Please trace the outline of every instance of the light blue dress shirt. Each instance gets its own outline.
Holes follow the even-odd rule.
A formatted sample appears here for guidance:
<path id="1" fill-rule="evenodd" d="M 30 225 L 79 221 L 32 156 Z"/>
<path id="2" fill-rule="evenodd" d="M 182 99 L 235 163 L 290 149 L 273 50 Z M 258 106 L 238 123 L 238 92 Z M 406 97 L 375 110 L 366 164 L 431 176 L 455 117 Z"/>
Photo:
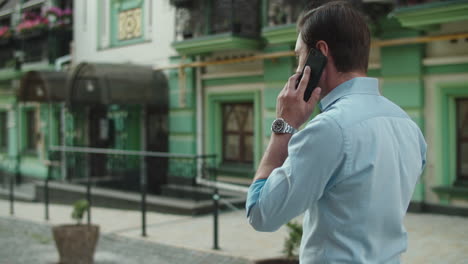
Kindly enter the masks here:
<path id="1" fill-rule="evenodd" d="M 249 189 L 246 206 L 248 221 L 257 231 L 273 232 L 295 217 L 305 212 L 303 222 L 303 234 L 300 251 L 300 263 L 400 263 L 400 256 L 407 248 L 407 236 L 403 223 L 403 219 L 409 205 L 416 183 L 424 168 L 427 145 L 419 128 L 403 110 L 380 94 L 377 79 L 361 77 L 347 81 L 334 89 L 320 101 L 319 105 L 322 111 L 301 130 L 292 137 L 288 146 L 288 157 L 282 166 L 274 170 L 268 178 L 254 182 Z"/>

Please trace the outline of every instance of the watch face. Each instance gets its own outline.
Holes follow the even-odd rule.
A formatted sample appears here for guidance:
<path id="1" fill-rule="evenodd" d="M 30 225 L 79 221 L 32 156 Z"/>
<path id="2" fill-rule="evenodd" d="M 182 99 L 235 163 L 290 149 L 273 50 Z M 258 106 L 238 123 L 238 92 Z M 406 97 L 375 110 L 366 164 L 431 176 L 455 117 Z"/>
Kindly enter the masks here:
<path id="1" fill-rule="evenodd" d="M 278 133 L 282 132 L 285 126 L 285 124 L 284 120 L 280 119 L 277 119 L 273 122 L 272 127 L 272 131 L 276 133 Z"/>

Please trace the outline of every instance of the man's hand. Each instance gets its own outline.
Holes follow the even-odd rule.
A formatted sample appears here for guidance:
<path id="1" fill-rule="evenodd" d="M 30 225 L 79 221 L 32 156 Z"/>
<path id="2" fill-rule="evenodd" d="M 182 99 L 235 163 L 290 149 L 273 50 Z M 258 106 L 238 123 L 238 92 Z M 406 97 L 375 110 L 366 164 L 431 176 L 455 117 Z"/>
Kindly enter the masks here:
<path id="1" fill-rule="evenodd" d="M 297 89 L 295 89 L 295 85 L 300 75 L 299 72 L 290 77 L 283 89 L 278 96 L 277 101 L 277 118 L 282 118 L 290 125 L 297 129 L 309 118 L 313 111 L 316 104 L 320 98 L 321 88 L 317 87 L 313 92 L 308 102 L 305 102 L 303 98 L 310 76 L 310 67 L 306 66 L 303 77 L 301 79 Z"/>

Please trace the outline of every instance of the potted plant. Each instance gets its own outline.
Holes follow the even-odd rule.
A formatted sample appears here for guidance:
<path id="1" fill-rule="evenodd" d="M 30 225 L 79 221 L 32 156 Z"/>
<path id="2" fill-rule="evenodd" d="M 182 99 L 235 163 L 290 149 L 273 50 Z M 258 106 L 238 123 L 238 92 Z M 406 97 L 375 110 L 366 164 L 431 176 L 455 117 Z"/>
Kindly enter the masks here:
<path id="1" fill-rule="evenodd" d="M 303 230 L 301 224 L 293 222 L 288 222 L 286 225 L 289 231 L 289 236 L 285 241 L 284 246 L 283 253 L 285 253 L 285 258 L 276 258 L 260 260 L 255 262 L 255 264 L 299 264 L 298 256 Z"/>
<path id="2" fill-rule="evenodd" d="M 40 35 L 45 31 L 48 29 L 48 25 L 49 23 L 48 19 L 40 15 L 30 12 L 26 13 L 24 13 L 23 16 L 22 21 L 17 25 L 16 30 L 17 33 L 19 37 L 24 39 L 34 37 Z"/>
<path id="3" fill-rule="evenodd" d="M 72 17 L 73 13 L 72 9 L 69 8 L 61 9 L 59 7 L 53 6 L 48 9 L 45 13 L 46 16 L 49 22 L 49 28 L 54 31 L 72 30 Z"/>
<path id="4" fill-rule="evenodd" d="M 76 224 L 56 226 L 52 228 L 54 238 L 59 254 L 61 264 L 74 264 L 93 263 L 93 259 L 95 250 L 99 236 L 99 226 L 95 225 L 81 223 L 84 215 L 89 209 L 89 204 L 87 200 L 79 200 L 74 203 L 73 207 L 72 218 L 76 220 Z"/>

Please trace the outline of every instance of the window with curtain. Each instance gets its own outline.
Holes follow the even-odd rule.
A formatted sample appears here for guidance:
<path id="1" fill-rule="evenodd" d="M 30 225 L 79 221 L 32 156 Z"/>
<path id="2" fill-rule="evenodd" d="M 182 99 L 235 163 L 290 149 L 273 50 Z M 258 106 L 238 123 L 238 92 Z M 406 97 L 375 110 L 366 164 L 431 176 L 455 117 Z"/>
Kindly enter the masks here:
<path id="1" fill-rule="evenodd" d="M 253 131 L 254 124 L 253 117 L 253 103 L 247 102 L 243 103 L 226 103 L 222 105 L 223 119 L 223 159 L 224 163 L 236 163 L 253 164 L 253 142 L 254 144 Z"/>
<path id="2" fill-rule="evenodd" d="M 457 124 L 457 151 L 458 155 L 457 156 L 457 182 L 468 182 L 468 99 L 458 99 L 456 102 L 457 112 L 457 116 L 456 120 Z"/>

